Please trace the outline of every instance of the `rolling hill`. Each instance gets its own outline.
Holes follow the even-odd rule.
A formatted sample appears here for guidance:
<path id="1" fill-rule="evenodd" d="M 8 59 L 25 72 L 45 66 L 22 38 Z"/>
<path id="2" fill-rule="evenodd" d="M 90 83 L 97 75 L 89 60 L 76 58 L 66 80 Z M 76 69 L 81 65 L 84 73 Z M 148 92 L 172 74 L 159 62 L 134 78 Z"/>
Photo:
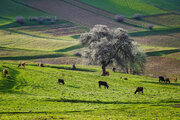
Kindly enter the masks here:
<path id="1" fill-rule="evenodd" d="M 131 119 L 136 120 L 167 119 L 176 120 L 180 118 L 179 114 L 180 108 L 180 98 L 179 94 L 180 88 L 180 28 L 179 1 L 177 0 L 85 0 L 1 0 L 0 5 L 0 85 L 0 119 L 5 120 L 17 120 L 21 119 L 32 120 L 73 119 L 119 119 L 124 120 Z M 83 49 L 78 40 L 80 34 L 86 32 L 96 24 L 105 24 L 111 27 L 121 27 L 128 30 L 129 34 L 145 51 L 147 55 L 147 62 L 144 75 L 132 75 L 119 72 L 112 72 L 109 68 L 110 76 L 101 77 L 101 71 L 100 66 L 92 66 L 82 65 L 82 58 L 75 55 L 75 53 L 81 53 Z M 45 18 L 48 16 L 54 18 L 56 15 L 58 19 L 53 25 L 48 20 L 41 24 L 38 21 L 34 22 L 28 20 L 30 16 L 35 16 Z M 159 83 L 158 78 L 161 75 L 171 78 L 171 84 L 163 83 Z M 26 20 L 26 24 L 19 24 L 15 22 L 15 16 L 23 16 Z M 116 22 L 114 18 L 115 14 L 121 14 L 125 16 L 124 22 Z M 99 88 L 98 81 L 105 81 L 110 85 L 109 89 Z M 133 94 L 138 86 L 144 87 L 144 94 Z M 27 65 L 25 69 L 21 68 L 17 68 L 19 61 L 25 61 Z M 141 20 L 132 19 L 135 13 L 139 13 L 143 16 Z M 58 84 L 58 78 L 65 79 L 65 85 Z M 2 73 L 3 69 L 7 69 L 9 73 L 7 78 Z M 76 64 L 78 70 L 71 70 L 72 64 Z M 146 26 L 153 23 L 153 29 L 149 30 Z M 44 63 L 46 67 L 38 67 L 38 63 Z M 173 80 L 174 76 L 178 78 L 177 84 Z M 110 69 L 112 66 L 108 66 Z"/>
<path id="2" fill-rule="evenodd" d="M 114 73 L 110 71 L 110 77 L 104 77 L 100 76 L 100 71 L 97 67 L 83 66 L 77 65 L 77 70 L 71 70 L 71 66 L 67 65 L 45 65 L 45 67 L 39 67 L 35 64 L 29 64 L 24 68 L 17 68 L 18 63 L 10 62 L 0 62 L 0 70 L 5 69 L 9 70 L 9 77 L 7 78 L 0 74 L 0 85 L 1 105 L 0 109 L 1 119 L 71 119 L 123 119 L 121 120 L 130 119 L 179 119 L 179 92 L 180 88 L 179 83 L 173 83 L 169 84 L 165 83 L 159 83 L 157 78 L 153 78 L 142 76 L 129 75 L 121 73 Z M 98 83 L 99 80 L 107 81 L 109 85 L 109 89 L 99 88 Z M 144 95 L 140 94 L 133 94 L 137 86 L 144 86 Z M 65 80 L 65 85 L 58 84 L 59 77 Z M 124 78 L 128 78 L 128 80 L 120 79 L 120 76 Z"/>

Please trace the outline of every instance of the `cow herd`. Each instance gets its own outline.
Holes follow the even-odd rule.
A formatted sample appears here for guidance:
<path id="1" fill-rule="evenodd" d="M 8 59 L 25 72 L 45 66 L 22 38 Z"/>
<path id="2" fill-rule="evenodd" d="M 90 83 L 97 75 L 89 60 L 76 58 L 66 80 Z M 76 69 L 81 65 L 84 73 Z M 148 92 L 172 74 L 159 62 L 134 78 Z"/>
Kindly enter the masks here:
<path id="1" fill-rule="evenodd" d="M 166 77 L 166 78 L 163 76 L 159 76 L 159 84 L 160 82 L 169 83 L 170 85 L 170 79 Z M 102 85 L 103 86 L 108 89 L 109 88 L 109 84 L 108 86 L 107 82 L 103 81 L 98 81 L 99 87 L 100 89 Z M 138 92 L 142 92 L 143 95 L 143 87 L 137 87 L 136 91 L 134 93 L 136 94 Z M 20 62 L 20 65 L 19 63 L 18 68 L 21 67 L 23 67 L 24 70 L 26 64 L 24 63 L 26 62 Z M 3 75 L 6 77 L 8 77 L 8 70 L 4 69 L 3 70 Z M 65 83 L 63 79 L 58 79 L 58 83 L 60 84 L 60 83 L 64 85 Z M 40 63 L 37 65 L 40 67 L 44 67 L 44 64 Z M 72 70 L 75 70 L 76 68 L 75 64 L 72 65 Z M 105 71 L 105 75 L 108 76 L 109 76 L 109 72 L 107 71 Z M 112 70 L 114 73 L 116 70 L 116 68 L 113 67 Z M 177 78 L 172 79 L 175 81 L 173 82 L 177 82 Z M 129 80 L 126 78 L 124 78 L 124 80 Z M 123 78 L 121 77 L 120 77 L 121 79 Z"/>

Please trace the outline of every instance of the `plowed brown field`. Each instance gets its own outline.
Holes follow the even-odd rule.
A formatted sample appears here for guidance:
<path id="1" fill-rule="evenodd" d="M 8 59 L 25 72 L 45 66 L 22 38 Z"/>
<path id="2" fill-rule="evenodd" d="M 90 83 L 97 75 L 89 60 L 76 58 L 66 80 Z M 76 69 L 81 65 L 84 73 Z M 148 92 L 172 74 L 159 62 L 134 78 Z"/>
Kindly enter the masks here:
<path id="1" fill-rule="evenodd" d="M 70 3 L 58 0 L 52 0 L 54 1 L 48 0 L 40 0 L 38 1 L 32 0 L 29 1 L 25 3 L 27 4 L 34 7 L 49 13 L 60 17 L 66 20 L 77 23 L 83 25 L 87 26 L 92 27 L 97 24 L 102 24 L 107 25 L 107 26 L 112 28 L 113 27 L 121 27 L 130 31 L 136 31 L 141 29 L 131 26 L 123 24 L 116 22 L 115 21 L 104 16 L 105 12 L 102 12 L 104 14 L 100 15 L 101 11 L 95 10 L 95 7 L 92 12 L 81 7 L 75 6 L 77 5 L 70 4 Z"/>

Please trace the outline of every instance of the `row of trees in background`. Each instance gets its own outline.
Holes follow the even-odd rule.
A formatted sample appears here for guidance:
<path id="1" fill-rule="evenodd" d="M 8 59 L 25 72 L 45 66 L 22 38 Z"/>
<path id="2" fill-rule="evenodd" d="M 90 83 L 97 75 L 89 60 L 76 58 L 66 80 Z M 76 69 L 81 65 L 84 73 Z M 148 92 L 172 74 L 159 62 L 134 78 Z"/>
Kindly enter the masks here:
<path id="1" fill-rule="evenodd" d="M 122 15 L 115 15 L 115 20 L 118 22 L 124 22 L 125 21 L 125 17 Z M 137 20 L 141 20 L 142 19 L 142 15 L 138 14 L 134 14 L 133 18 Z M 153 29 L 153 25 L 152 24 L 148 24 L 147 27 L 150 31 L 151 30 Z"/>
<path id="2" fill-rule="evenodd" d="M 129 38 L 127 31 L 121 28 L 114 29 L 110 29 L 105 25 L 94 25 L 96 26 L 89 31 L 90 32 L 83 33 L 80 37 L 80 41 L 82 45 L 86 48 L 83 54 L 84 59 L 85 63 L 90 64 L 97 65 L 101 65 L 102 69 L 102 76 L 105 76 L 106 67 L 111 64 L 122 69 L 128 73 L 137 74 L 139 74 L 143 72 L 146 60 L 146 54 L 142 51 L 138 45 L 133 39 Z"/>
<path id="3" fill-rule="evenodd" d="M 43 16 L 39 17 L 33 16 L 35 17 L 29 17 L 28 20 L 30 22 L 39 22 L 37 23 L 42 24 L 46 21 L 50 22 L 52 24 L 56 24 L 54 23 L 58 21 L 58 20 L 56 16 L 54 17 L 47 17 L 49 16 L 45 17 L 41 17 Z M 16 17 L 15 18 L 16 22 L 20 24 L 25 24 L 27 20 L 22 16 L 18 16 Z"/>

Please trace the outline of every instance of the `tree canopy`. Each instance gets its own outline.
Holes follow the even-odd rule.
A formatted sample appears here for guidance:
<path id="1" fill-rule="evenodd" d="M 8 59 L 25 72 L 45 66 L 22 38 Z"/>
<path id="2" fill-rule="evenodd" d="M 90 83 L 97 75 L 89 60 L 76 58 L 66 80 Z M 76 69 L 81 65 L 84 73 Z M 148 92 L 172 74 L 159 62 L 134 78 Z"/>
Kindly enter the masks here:
<path id="1" fill-rule="evenodd" d="M 107 66 L 111 63 L 115 64 L 117 66 L 115 67 L 120 67 L 123 69 L 129 70 L 137 73 L 138 71 L 143 70 L 144 64 L 146 61 L 146 56 L 144 52 L 142 51 L 134 40 L 129 37 L 127 31 L 121 28 L 111 29 L 110 29 L 105 25 L 95 25 L 89 32 L 83 33 L 80 37 L 80 41 L 82 45 L 86 47 L 83 56 L 87 64 L 101 65 L 102 67 L 102 75 L 105 76 L 105 71 Z"/>

